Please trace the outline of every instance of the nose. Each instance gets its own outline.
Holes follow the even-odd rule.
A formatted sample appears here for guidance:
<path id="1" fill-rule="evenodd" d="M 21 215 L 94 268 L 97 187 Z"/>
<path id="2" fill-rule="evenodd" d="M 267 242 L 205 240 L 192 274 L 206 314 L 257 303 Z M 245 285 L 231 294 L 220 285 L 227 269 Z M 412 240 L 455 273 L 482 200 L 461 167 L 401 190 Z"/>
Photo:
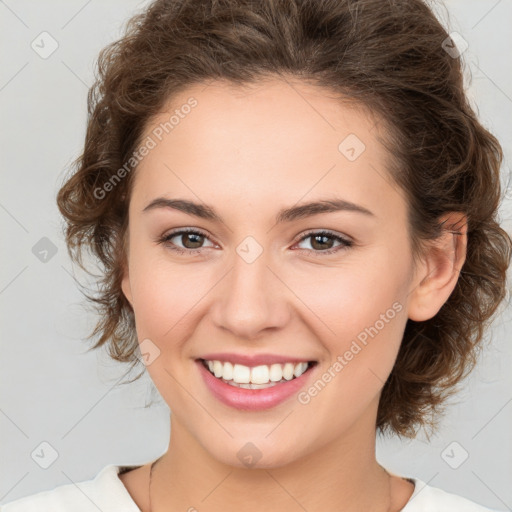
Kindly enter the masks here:
<path id="1" fill-rule="evenodd" d="M 218 290 L 211 311 L 213 321 L 217 327 L 228 331 L 238 339 L 254 340 L 260 337 L 264 332 L 277 330 L 284 327 L 290 318 L 291 306 L 289 299 L 291 293 L 276 271 L 269 266 L 269 262 L 264 251 L 255 261 L 249 262 L 235 252 L 232 268 L 217 286 Z"/>

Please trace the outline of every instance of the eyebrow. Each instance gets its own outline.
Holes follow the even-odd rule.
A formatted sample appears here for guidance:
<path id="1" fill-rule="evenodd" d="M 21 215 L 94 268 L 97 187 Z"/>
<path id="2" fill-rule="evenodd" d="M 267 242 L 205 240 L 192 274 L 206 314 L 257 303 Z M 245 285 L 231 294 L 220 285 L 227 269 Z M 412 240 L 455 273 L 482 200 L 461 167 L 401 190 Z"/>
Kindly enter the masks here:
<path id="1" fill-rule="evenodd" d="M 358 212 L 368 216 L 376 217 L 374 213 L 364 207 L 345 200 L 336 198 L 337 199 L 325 199 L 307 203 L 287 208 L 281 209 L 276 216 L 276 223 L 290 222 L 299 219 L 308 217 L 322 213 L 336 212 L 341 211 Z M 222 218 L 210 205 L 196 203 L 185 199 L 171 199 L 163 197 L 158 197 L 150 202 L 141 212 L 147 212 L 155 209 L 164 208 L 170 208 L 204 219 L 224 223 Z"/>

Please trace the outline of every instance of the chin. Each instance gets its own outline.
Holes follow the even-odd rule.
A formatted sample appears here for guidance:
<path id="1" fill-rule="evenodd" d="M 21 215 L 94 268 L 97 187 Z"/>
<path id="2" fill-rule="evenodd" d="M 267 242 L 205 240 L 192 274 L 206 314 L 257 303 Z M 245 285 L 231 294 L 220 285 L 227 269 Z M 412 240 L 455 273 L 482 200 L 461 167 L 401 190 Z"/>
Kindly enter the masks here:
<path id="1" fill-rule="evenodd" d="M 216 442 L 212 445 L 204 445 L 204 447 L 214 459 L 223 464 L 242 469 L 268 469 L 277 468 L 288 465 L 298 459 L 301 455 L 297 449 L 297 445 L 294 443 L 289 446 L 282 443 L 276 444 L 275 441 L 271 441 L 262 436 L 261 441 L 253 436 L 248 436 L 245 441 L 240 441 L 240 438 L 230 440 L 223 444 Z"/>

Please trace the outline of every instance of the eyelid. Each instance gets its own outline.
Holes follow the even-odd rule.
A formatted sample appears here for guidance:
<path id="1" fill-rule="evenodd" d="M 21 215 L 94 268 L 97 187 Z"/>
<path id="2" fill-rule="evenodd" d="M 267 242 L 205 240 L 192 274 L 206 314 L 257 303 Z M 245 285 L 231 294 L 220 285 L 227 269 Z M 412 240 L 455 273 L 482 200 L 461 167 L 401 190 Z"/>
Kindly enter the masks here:
<path id="1" fill-rule="evenodd" d="M 348 243 L 355 243 L 355 241 L 350 237 L 346 235 L 328 229 L 320 228 L 308 230 L 302 233 L 295 239 L 294 243 L 299 242 L 311 235 L 316 234 L 324 234 L 342 239 Z"/>
<path id="2" fill-rule="evenodd" d="M 314 229 L 302 233 L 299 238 L 294 244 L 295 245 L 309 238 L 313 235 L 322 236 L 327 236 L 339 242 L 339 245 L 329 249 L 318 251 L 307 249 L 295 249 L 299 251 L 305 251 L 309 255 L 316 257 L 327 257 L 331 255 L 335 255 L 354 246 L 355 242 L 350 238 L 327 229 Z"/>
<path id="3" fill-rule="evenodd" d="M 176 228 L 168 232 L 164 233 L 161 237 L 157 237 L 156 242 L 164 243 L 168 243 L 170 239 L 181 234 L 185 233 L 189 233 L 201 235 L 207 239 L 213 244 L 218 246 L 221 245 L 214 241 L 212 236 L 206 231 L 200 228 L 190 227 L 184 227 L 182 228 Z M 197 253 L 207 248 L 208 247 L 197 248 L 199 249 L 190 249 L 178 247 L 181 251 L 188 251 L 192 252 Z"/>
<path id="4" fill-rule="evenodd" d="M 318 251 L 307 249 L 295 249 L 300 252 L 306 251 L 306 253 L 315 257 L 319 257 L 331 255 L 353 247 L 355 243 L 352 238 L 327 229 L 318 228 L 308 230 L 297 236 L 293 243 L 295 245 L 305 240 L 313 235 L 322 236 L 328 236 L 341 243 L 339 245 L 329 249 Z M 211 246 L 194 249 L 183 248 L 170 243 L 170 239 L 185 233 L 191 233 L 200 235 L 204 237 L 214 244 L 219 245 L 212 240 L 209 233 L 199 228 L 191 227 L 185 227 L 181 228 L 176 228 L 165 234 L 157 238 L 156 242 L 164 245 L 168 245 L 170 250 L 182 254 L 187 254 L 193 256 L 198 256 L 205 250 Z"/>

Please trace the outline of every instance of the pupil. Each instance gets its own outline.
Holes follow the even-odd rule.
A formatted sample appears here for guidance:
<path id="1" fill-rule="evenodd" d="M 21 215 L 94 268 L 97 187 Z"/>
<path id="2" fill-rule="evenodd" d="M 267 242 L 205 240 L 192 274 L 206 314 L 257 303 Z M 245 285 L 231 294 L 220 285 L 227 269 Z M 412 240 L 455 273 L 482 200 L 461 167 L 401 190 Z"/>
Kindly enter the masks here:
<path id="1" fill-rule="evenodd" d="M 328 240 L 330 237 L 326 235 L 318 235 L 313 237 L 314 241 L 313 246 L 314 247 L 316 242 L 319 240 L 322 240 L 322 242 L 320 242 L 320 249 L 331 248 L 329 247 L 325 247 L 326 241 L 325 243 L 326 238 Z M 329 245 L 330 247 L 330 244 L 326 244 Z M 324 244 L 323 246 L 321 245 Z"/>
<path id="2" fill-rule="evenodd" d="M 204 237 L 203 235 L 193 234 L 195 233 L 190 233 L 188 234 L 184 234 L 182 237 L 182 242 L 185 247 L 191 249 L 200 247 L 201 245 L 202 240 Z M 196 242 L 192 241 L 192 247 L 189 246 L 186 244 L 190 242 L 189 238 L 193 238 L 195 237 L 196 238 Z M 198 245 L 194 245 L 194 243 L 196 244 Z"/>

